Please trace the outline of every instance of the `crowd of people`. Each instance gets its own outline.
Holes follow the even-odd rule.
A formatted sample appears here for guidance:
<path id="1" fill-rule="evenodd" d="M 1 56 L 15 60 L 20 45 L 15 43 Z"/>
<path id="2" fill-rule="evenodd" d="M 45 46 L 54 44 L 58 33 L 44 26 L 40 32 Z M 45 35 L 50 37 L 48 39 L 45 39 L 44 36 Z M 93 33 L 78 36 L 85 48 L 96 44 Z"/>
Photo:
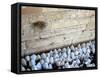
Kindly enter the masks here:
<path id="1" fill-rule="evenodd" d="M 61 69 L 76 68 L 82 68 L 95 67 L 95 54 L 96 56 L 95 49 L 95 41 L 93 41 L 95 40 L 84 43 L 76 45 L 72 45 L 67 47 L 50 50 L 49 52 L 44 53 L 44 52 L 40 54 L 34 54 L 34 53 L 31 55 L 29 55 L 22 57 L 21 62 L 21 70 L 24 71 L 38 70 L 42 70 L 55 69 Z"/>

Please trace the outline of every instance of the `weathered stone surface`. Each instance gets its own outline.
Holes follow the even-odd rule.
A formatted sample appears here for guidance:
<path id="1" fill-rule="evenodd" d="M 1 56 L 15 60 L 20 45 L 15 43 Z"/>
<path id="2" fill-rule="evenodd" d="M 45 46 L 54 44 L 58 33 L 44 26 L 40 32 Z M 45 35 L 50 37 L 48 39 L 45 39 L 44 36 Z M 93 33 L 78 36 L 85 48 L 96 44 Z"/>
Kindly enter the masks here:
<path id="1" fill-rule="evenodd" d="M 57 9 L 53 10 L 49 8 L 48 9 L 44 8 L 43 8 L 41 12 L 42 13 L 27 14 L 23 14 L 22 17 L 22 37 L 22 55 L 27 54 L 35 52 L 38 52 L 55 48 L 72 44 L 72 43 L 76 43 L 93 39 L 95 38 L 95 11 L 89 10 L 83 10 L 67 9 Z M 43 21 L 47 24 L 46 25 L 43 29 L 39 29 L 38 27 L 33 25 L 34 21 L 35 22 L 37 21 Z"/>

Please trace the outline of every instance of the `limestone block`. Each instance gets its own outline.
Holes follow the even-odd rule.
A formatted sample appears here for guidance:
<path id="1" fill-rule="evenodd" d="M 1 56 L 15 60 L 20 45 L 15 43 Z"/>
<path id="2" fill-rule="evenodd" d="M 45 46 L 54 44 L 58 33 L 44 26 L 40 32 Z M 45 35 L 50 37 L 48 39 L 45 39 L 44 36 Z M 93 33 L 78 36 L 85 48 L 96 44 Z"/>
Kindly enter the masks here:
<path id="1" fill-rule="evenodd" d="M 27 54 L 35 52 L 37 53 L 38 52 L 42 52 L 43 50 L 47 50 L 55 48 L 59 48 L 60 47 L 69 45 L 73 43 L 73 44 L 76 43 L 93 39 L 95 38 L 95 11 L 89 10 L 81 10 L 77 9 L 79 10 L 71 9 L 66 9 L 62 10 L 64 9 L 57 10 L 59 9 L 51 10 L 50 9 L 50 8 L 46 10 L 45 8 L 44 8 L 41 13 L 35 14 L 30 14 L 22 15 L 22 23 L 21 21 L 22 29 L 21 33 L 22 35 L 22 41 L 21 39 L 22 43 L 22 52 L 23 50 L 22 54 Z M 33 25 L 33 23 L 39 21 L 39 20 L 42 21 L 46 22 L 46 27 L 42 30 L 39 29 Z M 24 45 L 23 41 L 24 43 L 25 41 L 25 47 Z"/>

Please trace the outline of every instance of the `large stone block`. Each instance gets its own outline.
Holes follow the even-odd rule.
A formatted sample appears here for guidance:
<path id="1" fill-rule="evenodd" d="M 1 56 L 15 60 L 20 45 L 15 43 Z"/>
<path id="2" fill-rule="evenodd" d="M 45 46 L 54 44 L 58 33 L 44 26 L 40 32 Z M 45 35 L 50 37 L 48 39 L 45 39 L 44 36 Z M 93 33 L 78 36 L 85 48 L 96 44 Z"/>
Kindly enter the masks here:
<path id="1" fill-rule="evenodd" d="M 21 35 L 22 39 L 22 54 L 27 54 L 36 52 L 40 52 L 51 49 L 60 47 L 65 46 L 76 43 L 93 39 L 95 38 L 95 12 L 90 10 L 75 10 L 69 9 L 65 10 L 67 9 L 61 10 L 59 11 L 58 9 L 54 10 L 49 10 L 49 11 L 45 9 L 43 9 L 41 13 L 35 14 L 28 14 L 22 15 L 22 24 L 21 22 L 22 28 L 22 37 Z M 40 20 L 45 22 L 46 23 L 46 27 L 45 27 L 41 30 L 36 26 L 34 26 L 34 22 L 40 21 Z"/>

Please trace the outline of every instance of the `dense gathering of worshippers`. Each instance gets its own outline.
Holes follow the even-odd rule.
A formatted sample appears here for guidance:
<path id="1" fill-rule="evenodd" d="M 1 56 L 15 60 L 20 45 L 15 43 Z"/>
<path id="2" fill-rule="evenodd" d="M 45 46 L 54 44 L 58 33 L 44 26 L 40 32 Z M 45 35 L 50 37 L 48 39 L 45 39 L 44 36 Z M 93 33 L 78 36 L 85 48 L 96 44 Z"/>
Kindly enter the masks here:
<path id="1" fill-rule="evenodd" d="M 21 58 L 21 71 L 25 71 L 40 70 L 45 70 L 58 69 L 62 69 L 77 68 L 84 68 L 93 67 L 97 66 L 95 64 L 95 54 L 96 56 L 95 49 L 95 41 L 93 40 L 91 41 L 85 42 L 81 44 L 73 45 L 61 48 L 55 49 L 53 49 L 47 52 L 43 52 L 40 54 L 41 53 L 36 54 L 34 53 L 30 55 L 27 55 Z"/>

